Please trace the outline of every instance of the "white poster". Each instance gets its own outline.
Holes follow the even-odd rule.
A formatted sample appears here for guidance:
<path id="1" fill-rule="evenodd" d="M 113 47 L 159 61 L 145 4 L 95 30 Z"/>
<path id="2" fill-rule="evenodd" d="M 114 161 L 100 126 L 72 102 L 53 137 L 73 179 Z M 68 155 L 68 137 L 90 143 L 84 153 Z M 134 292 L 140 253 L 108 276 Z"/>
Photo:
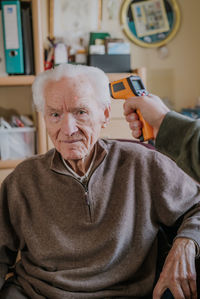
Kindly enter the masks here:
<path id="1" fill-rule="evenodd" d="M 54 0 L 54 37 L 64 37 L 68 38 L 73 35 L 78 36 L 82 36 L 86 33 L 98 30 L 98 0 Z"/>

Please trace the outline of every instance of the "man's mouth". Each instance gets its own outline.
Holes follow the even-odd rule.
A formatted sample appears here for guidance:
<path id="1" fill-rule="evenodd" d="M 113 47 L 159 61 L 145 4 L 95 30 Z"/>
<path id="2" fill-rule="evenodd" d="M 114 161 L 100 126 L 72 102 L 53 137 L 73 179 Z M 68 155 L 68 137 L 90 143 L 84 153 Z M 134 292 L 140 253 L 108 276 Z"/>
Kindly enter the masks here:
<path id="1" fill-rule="evenodd" d="M 59 142 L 64 143 L 69 143 L 67 144 L 76 143 L 82 141 L 81 139 L 77 139 L 75 140 L 62 140 Z"/>

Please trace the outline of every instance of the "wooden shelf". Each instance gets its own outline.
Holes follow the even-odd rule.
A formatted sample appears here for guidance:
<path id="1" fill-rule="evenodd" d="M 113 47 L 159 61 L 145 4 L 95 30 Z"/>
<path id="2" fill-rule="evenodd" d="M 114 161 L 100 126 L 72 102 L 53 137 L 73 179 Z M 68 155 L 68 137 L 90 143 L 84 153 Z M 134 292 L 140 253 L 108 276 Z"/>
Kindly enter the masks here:
<path id="1" fill-rule="evenodd" d="M 43 47 L 44 41 L 44 36 L 49 36 L 48 29 L 48 0 L 24 0 L 31 2 L 32 12 L 33 37 L 34 55 L 34 64 L 35 74 L 37 75 L 44 70 L 44 51 Z M 16 75 L 10 76 L 0 77 L 0 86 L 4 94 L 10 87 L 24 87 L 20 90 L 26 95 L 27 91 L 31 86 L 35 78 L 35 75 Z M 43 117 L 41 113 L 37 113 L 36 121 L 37 125 L 37 142 L 38 148 L 37 153 L 44 153 L 47 149 L 47 145 L 46 141 L 47 137 Z M 23 159 L 19 159 L 17 160 L 0 160 L 0 185 L 3 180 L 17 165 L 23 161 Z M 9 99 L 12 98 L 12 95 L 15 90 L 16 89 L 12 88 L 11 92 L 12 93 L 8 92 Z M 24 102 L 26 99 L 24 96 Z M 10 108 L 10 105 L 7 106 Z"/>
<path id="2" fill-rule="evenodd" d="M 34 81 L 35 77 L 34 75 L 21 75 L 17 76 L 14 76 L 0 77 L 0 86 L 21 86 L 32 85 L 33 81 Z"/>
<path id="3" fill-rule="evenodd" d="M 6 161 L 0 160 L 0 169 L 10 169 L 14 168 L 20 163 L 24 160 L 22 159 L 18 159 L 20 160 L 4 160 Z"/>

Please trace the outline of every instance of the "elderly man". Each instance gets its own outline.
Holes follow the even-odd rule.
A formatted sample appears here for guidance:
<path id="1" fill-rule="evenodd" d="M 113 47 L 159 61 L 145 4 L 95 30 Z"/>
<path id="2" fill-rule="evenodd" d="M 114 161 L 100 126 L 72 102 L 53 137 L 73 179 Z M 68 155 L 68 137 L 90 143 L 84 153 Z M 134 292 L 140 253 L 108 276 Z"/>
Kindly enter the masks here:
<path id="1" fill-rule="evenodd" d="M 50 298 L 54 299 L 69 298 L 150 298 L 159 299 L 168 287 L 175 298 L 197 298 L 196 286 L 195 257 L 199 254 L 200 237 L 199 230 L 200 224 L 199 187 L 170 160 L 158 152 L 134 143 L 99 139 L 100 130 L 108 123 L 110 114 L 110 101 L 107 77 L 100 69 L 84 66 L 62 65 L 52 70 L 40 74 L 36 79 L 33 86 L 33 93 L 35 104 L 39 110 L 43 111 L 47 129 L 55 148 L 43 155 L 33 157 L 20 164 L 5 180 L 1 189 L 0 212 L 0 250 L 1 298 Z M 163 270 L 154 290 L 157 256 L 157 235 L 161 223 L 171 227 L 184 214 L 184 218 L 165 263 Z M 18 249 L 21 251 L 21 260 L 14 266 L 14 277 L 4 282 L 4 277 L 14 263 Z"/>

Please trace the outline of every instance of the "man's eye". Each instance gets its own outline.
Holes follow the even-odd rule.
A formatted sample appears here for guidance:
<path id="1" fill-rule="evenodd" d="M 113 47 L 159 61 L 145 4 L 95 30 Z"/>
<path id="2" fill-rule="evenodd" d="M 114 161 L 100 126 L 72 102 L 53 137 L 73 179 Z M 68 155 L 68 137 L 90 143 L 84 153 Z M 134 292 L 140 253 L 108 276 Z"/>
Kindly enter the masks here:
<path id="1" fill-rule="evenodd" d="M 80 115 L 86 114 L 86 111 L 82 110 L 79 110 L 78 113 Z"/>
<path id="2" fill-rule="evenodd" d="M 55 112 L 50 114 L 52 115 L 51 116 L 55 118 L 56 118 L 60 116 L 59 113 Z"/>

